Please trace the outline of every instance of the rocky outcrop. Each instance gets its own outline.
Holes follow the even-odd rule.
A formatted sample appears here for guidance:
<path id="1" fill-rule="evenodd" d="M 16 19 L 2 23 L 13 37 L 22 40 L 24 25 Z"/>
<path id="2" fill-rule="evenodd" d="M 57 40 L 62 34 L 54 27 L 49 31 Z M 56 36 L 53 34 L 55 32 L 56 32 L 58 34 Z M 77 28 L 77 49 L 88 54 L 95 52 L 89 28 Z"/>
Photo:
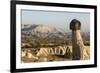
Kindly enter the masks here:
<path id="1" fill-rule="evenodd" d="M 72 49 L 67 47 L 69 46 L 62 46 L 64 47 L 59 46 L 58 47 L 52 48 L 40 48 L 39 53 L 38 51 L 37 56 L 42 56 L 40 55 L 44 56 L 55 55 L 65 55 L 66 53 L 67 48 L 68 49 L 70 50 Z"/>
<path id="2" fill-rule="evenodd" d="M 79 20 L 73 19 L 70 24 L 70 28 L 72 31 L 72 49 L 73 53 L 72 51 L 73 56 L 72 59 L 75 60 L 82 60 L 89 59 L 89 53 L 88 49 L 90 49 L 85 47 L 87 46 L 84 45 L 82 37 L 80 32 L 81 26 L 81 22 Z"/>

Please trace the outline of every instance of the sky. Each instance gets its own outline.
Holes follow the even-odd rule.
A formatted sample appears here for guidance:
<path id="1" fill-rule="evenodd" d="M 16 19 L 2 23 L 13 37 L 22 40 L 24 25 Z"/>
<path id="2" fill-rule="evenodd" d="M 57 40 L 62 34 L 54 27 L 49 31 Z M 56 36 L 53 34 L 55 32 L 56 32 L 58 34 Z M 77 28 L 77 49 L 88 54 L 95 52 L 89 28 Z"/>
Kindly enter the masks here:
<path id="1" fill-rule="evenodd" d="M 21 10 L 21 24 L 31 24 L 42 25 L 46 25 L 50 26 L 55 27 L 60 30 L 66 32 L 70 32 L 71 31 L 69 27 L 70 27 L 70 22 L 74 19 L 76 19 L 80 21 L 81 23 L 81 31 L 85 32 L 89 32 L 90 30 L 90 13 L 84 12 L 69 12 L 65 11 L 67 12 L 63 11 L 46 11 L 32 10 Z"/>

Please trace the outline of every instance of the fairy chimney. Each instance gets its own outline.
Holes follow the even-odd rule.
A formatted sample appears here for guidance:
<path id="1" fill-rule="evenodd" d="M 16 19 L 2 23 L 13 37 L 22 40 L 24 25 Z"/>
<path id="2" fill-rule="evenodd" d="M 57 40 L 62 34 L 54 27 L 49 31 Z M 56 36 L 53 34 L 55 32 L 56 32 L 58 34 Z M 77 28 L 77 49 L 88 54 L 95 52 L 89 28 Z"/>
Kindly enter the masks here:
<path id="1" fill-rule="evenodd" d="M 73 60 L 78 60 L 83 59 L 83 49 L 84 45 L 83 42 L 80 31 L 81 27 L 81 22 L 79 20 L 73 19 L 70 23 L 70 28 L 72 31 L 72 52 L 73 50 L 72 57 Z"/>

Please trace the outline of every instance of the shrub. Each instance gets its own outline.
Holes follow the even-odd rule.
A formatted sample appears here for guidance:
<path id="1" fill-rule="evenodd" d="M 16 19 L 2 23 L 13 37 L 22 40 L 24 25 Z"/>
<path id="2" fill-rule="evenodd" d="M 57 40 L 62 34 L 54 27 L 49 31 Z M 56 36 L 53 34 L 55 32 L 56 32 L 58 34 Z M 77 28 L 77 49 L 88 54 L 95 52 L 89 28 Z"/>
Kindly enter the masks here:
<path id="1" fill-rule="evenodd" d="M 67 47 L 65 55 L 67 58 L 71 58 L 72 57 L 72 53 L 69 47 Z"/>

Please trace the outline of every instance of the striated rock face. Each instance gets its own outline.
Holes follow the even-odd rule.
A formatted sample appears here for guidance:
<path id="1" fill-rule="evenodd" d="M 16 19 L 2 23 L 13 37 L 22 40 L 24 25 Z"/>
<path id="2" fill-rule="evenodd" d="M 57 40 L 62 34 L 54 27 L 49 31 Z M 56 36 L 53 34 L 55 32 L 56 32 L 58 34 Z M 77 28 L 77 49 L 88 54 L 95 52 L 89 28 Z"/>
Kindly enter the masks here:
<path id="1" fill-rule="evenodd" d="M 29 48 L 31 49 L 27 48 L 24 48 L 21 53 L 21 58 L 23 63 L 34 62 L 42 62 L 55 61 L 60 61 L 71 60 L 71 55 L 70 54 L 72 53 L 71 46 L 68 48 L 68 46 L 58 46 L 54 47 L 46 47 L 40 48 L 40 50 L 38 50 L 38 51 L 36 54 L 33 54 L 33 51 L 31 50 L 36 49 L 37 51 L 37 48 Z"/>
<path id="2" fill-rule="evenodd" d="M 49 50 L 52 48 L 40 48 L 40 50 L 37 54 L 37 56 L 48 56 L 49 54 Z"/>
<path id="3" fill-rule="evenodd" d="M 64 46 L 63 47 L 59 46 L 58 47 L 52 48 L 40 48 L 39 53 L 38 51 L 37 56 L 42 56 L 40 55 L 44 56 L 55 55 L 65 55 L 68 48 L 71 52 L 72 52 L 71 48 Z"/>

